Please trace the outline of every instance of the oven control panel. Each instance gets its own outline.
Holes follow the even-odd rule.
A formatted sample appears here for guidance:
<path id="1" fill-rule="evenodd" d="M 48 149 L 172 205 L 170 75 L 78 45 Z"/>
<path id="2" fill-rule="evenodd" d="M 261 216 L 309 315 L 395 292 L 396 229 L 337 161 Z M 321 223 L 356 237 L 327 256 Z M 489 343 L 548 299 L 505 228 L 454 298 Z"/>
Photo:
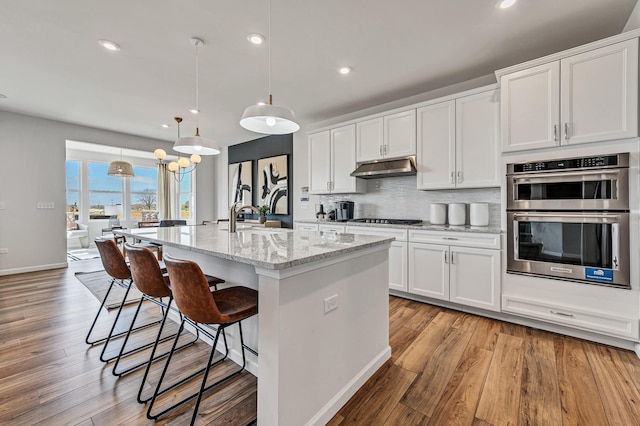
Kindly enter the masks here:
<path id="1" fill-rule="evenodd" d="M 558 170 L 581 169 L 617 167 L 623 167 L 628 166 L 628 154 L 615 154 L 615 155 L 588 157 L 573 158 L 567 159 L 545 161 L 521 163 L 510 164 L 508 168 L 508 173 L 525 173 Z"/>

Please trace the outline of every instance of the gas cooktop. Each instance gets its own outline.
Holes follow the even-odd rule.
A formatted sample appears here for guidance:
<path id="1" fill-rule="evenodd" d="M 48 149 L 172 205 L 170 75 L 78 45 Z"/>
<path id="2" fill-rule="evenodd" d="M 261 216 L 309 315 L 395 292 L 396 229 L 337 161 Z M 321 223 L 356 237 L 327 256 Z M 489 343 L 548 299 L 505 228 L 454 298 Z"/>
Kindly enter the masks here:
<path id="1" fill-rule="evenodd" d="M 422 220 L 414 219 L 390 219 L 368 218 L 361 218 L 357 219 L 352 219 L 348 222 L 369 223 L 383 224 L 402 225 L 413 225 L 418 224 L 422 222 Z"/>

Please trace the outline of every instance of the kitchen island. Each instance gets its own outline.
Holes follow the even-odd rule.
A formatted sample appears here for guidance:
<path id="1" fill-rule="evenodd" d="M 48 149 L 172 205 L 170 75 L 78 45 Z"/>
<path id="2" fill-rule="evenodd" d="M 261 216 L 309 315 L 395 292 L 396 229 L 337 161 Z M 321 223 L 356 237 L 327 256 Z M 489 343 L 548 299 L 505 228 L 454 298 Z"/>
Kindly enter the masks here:
<path id="1" fill-rule="evenodd" d="M 243 285 L 259 290 L 259 315 L 243 322 L 245 343 L 259 353 L 258 358 L 248 353 L 248 370 L 258 377 L 258 425 L 286 425 L 325 424 L 391 355 L 388 333 L 388 252 L 392 239 L 386 237 L 245 227 L 239 224 L 237 233 L 229 233 L 226 224 L 212 225 L 165 228 L 149 228 L 116 231 L 126 237 L 162 244 L 164 252 L 176 257 L 194 260 L 199 263 L 204 272 L 224 278 L 229 285 Z M 239 362 L 241 358 L 237 328 L 232 326 L 227 334 L 233 360 Z"/>

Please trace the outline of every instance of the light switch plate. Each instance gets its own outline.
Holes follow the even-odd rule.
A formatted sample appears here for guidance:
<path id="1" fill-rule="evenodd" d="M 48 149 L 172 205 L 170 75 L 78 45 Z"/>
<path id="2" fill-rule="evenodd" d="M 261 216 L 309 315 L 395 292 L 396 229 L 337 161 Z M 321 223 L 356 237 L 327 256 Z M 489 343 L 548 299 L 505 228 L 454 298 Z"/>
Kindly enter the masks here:
<path id="1" fill-rule="evenodd" d="M 5 202 L 0 202 L 0 210 L 4 210 L 6 207 Z"/>
<path id="2" fill-rule="evenodd" d="M 37 209 L 54 209 L 55 205 L 55 203 L 53 202 L 49 202 L 39 201 L 41 202 L 37 202 Z"/>
<path id="3" fill-rule="evenodd" d="M 8 248 L 0 248 L 0 254 L 8 254 L 8 250 L 9 252 Z"/>

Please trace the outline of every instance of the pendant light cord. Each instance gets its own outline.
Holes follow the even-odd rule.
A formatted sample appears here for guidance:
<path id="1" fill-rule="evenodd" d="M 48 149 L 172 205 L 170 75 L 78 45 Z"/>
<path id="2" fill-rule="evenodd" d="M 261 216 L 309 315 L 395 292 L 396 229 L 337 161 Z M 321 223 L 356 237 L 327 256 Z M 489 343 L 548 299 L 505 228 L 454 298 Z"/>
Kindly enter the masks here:
<path id="1" fill-rule="evenodd" d="M 269 100 L 269 104 L 272 105 L 272 99 L 271 92 L 272 94 L 271 85 L 271 29 L 271 0 L 268 0 L 268 39 L 269 37 L 268 44 L 268 80 Z"/>
<path id="2" fill-rule="evenodd" d="M 199 114 L 199 50 L 198 50 L 200 42 L 199 41 L 195 43 L 196 51 L 196 110 Z"/>

